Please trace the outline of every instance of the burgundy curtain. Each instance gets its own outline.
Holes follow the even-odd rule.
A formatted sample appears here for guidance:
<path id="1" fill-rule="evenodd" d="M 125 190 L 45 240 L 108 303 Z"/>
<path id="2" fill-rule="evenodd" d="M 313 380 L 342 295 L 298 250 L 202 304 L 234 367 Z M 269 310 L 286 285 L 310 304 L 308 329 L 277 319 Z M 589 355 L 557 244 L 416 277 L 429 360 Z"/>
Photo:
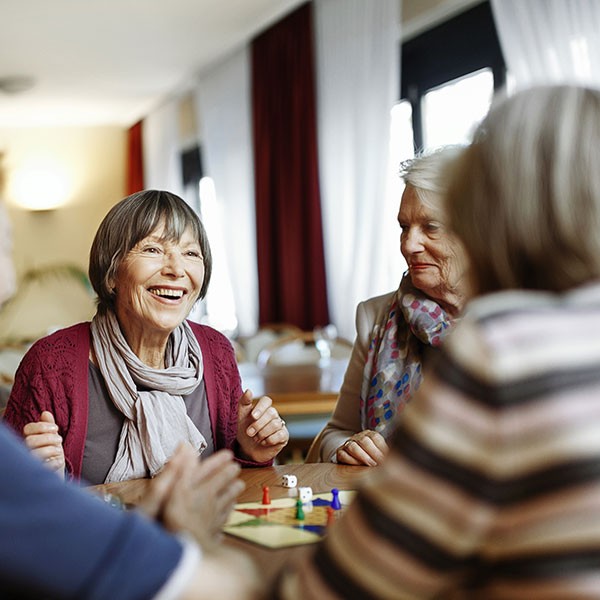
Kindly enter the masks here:
<path id="1" fill-rule="evenodd" d="M 312 8 L 309 2 L 252 41 L 252 82 L 257 242 L 259 290 L 259 322 L 289 322 L 306 330 L 329 323 L 326 287 L 318 174 L 312 16 Z"/>
<path id="2" fill-rule="evenodd" d="M 139 121 L 128 130 L 127 135 L 127 149 L 126 186 L 126 194 L 128 195 L 144 189 L 143 155 L 142 142 L 142 121 Z"/>

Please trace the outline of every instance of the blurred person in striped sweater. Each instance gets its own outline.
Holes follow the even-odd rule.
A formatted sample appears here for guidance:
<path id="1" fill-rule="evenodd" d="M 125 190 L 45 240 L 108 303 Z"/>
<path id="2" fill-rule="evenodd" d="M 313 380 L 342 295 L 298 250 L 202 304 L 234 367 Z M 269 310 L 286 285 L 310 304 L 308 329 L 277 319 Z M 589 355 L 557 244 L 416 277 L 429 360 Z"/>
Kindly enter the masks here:
<path id="1" fill-rule="evenodd" d="M 281 575 L 277 591 L 282 598 L 438 598 L 533 599 L 600 598 L 600 91 L 574 86 L 550 86 L 530 89 L 496 101 L 466 150 L 453 165 L 447 203 L 450 225 L 464 244 L 471 265 L 470 278 L 477 295 L 468 304 L 462 320 L 447 337 L 393 439 L 384 465 L 372 471 L 352 506 L 313 553 Z"/>

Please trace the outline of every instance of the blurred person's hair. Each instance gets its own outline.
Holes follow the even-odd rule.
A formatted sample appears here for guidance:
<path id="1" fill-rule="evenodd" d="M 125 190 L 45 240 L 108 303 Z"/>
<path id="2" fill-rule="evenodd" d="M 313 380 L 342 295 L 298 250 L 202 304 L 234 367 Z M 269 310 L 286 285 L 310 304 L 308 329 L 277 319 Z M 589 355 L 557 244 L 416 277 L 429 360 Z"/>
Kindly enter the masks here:
<path id="1" fill-rule="evenodd" d="M 474 292 L 483 293 L 504 289 L 531 289 L 563 291 L 600 277 L 600 91 L 574 86 L 550 86 L 530 89 L 498 101 L 476 131 L 473 141 L 454 165 L 447 197 L 447 208 L 450 225 L 463 242 L 470 260 Z"/>

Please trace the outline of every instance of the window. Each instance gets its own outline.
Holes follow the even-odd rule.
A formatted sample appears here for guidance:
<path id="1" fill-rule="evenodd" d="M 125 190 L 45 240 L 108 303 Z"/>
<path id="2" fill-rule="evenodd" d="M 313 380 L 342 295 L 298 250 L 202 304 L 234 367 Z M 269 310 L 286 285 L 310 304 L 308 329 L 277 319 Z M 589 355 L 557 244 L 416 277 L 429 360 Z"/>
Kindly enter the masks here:
<path id="1" fill-rule="evenodd" d="M 237 328 L 237 320 L 235 314 L 235 306 L 228 264 L 224 247 L 222 231 L 223 221 L 213 179 L 203 175 L 201 147 L 195 146 L 181 155 L 186 202 L 199 214 L 206 232 L 211 250 L 213 265 L 211 279 L 205 299 L 196 304 L 190 314 L 190 319 L 196 322 L 207 324 L 228 335 L 233 335 Z"/>
<path id="2" fill-rule="evenodd" d="M 218 201 L 213 179 L 205 176 L 199 181 L 199 194 L 202 220 L 208 237 L 211 250 L 213 266 L 211 280 L 206 297 L 206 312 L 201 321 L 228 335 L 233 335 L 237 328 L 237 319 L 235 315 L 235 305 L 227 259 L 223 239 L 223 219 Z"/>
<path id="3" fill-rule="evenodd" d="M 414 156 L 415 151 L 451 144 L 467 143 L 474 129 L 488 111 L 494 91 L 504 85 L 506 76 L 504 63 L 489 2 L 484 2 L 402 44 L 401 99 L 391 110 L 390 157 L 391 163 L 387 197 L 387 210 L 395 211 L 405 185 L 398 175 L 398 164 Z M 383 235 L 390 245 L 398 238 L 397 224 L 384 225 Z"/>
<path id="4" fill-rule="evenodd" d="M 485 1 L 432 29 L 402 43 L 401 99 L 412 107 L 412 123 L 413 147 L 418 150 L 453 143 L 465 143 L 473 129 L 488 111 L 493 92 L 505 85 L 506 71 L 489 2 Z"/>
<path id="5" fill-rule="evenodd" d="M 426 92 L 422 98 L 422 122 L 423 146 L 427 148 L 433 148 L 448 144 L 467 143 L 476 125 L 482 120 L 489 109 L 493 94 L 493 75 L 491 69 L 487 68 L 451 81 Z"/>

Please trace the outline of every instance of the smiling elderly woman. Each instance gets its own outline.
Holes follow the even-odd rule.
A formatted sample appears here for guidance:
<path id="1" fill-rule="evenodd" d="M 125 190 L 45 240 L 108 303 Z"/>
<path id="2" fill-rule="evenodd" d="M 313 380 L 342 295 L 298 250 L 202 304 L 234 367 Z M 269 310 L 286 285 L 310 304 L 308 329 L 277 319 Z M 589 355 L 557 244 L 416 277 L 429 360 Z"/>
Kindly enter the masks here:
<path id="1" fill-rule="evenodd" d="M 466 290 L 464 253 L 461 244 L 445 227 L 442 201 L 445 190 L 445 171 L 459 152 L 459 147 L 449 146 L 432 153 L 423 155 L 403 164 L 402 174 L 406 185 L 401 200 L 398 218 L 401 232 L 400 250 L 409 267 L 396 291 L 359 303 L 356 314 L 357 337 L 332 418 L 311 447 L 307 459 L 370 466 L 379 464 L 387 451 L 387 441 L 398 422 L 399 416 L 421 383 L 423 361 L 426 350 L 437 347 L 463 308 Z"/>
<path id="2" fill-rule="evenodd" d="M 196 301 L 205 295 L 211 275 L 211 255 L 206 233 L 196 213 L 180 198 L 168 192 L 149 190 L 127 197 L 112 208 L 102 222 L 92 244 L 89 267 L 90 280 L 98 296 L 98 310 L 91 323 L 82 323 L 59 331 L 33 344 L 18 369 L 4 419 L 23 435 L 29 448 L 55 470 L 94 484 L 155 475 L 183 441 L 191 444 L 203 457 L 225 447 L 233 450 L 239 463 L 252 466 L 269 464 L 290 437 L 270 398 L 264 396 L 254 403 L 250 392 L 242 392 L 233 350 L 228 340 L 214 329 L 185 320 Z"/>

